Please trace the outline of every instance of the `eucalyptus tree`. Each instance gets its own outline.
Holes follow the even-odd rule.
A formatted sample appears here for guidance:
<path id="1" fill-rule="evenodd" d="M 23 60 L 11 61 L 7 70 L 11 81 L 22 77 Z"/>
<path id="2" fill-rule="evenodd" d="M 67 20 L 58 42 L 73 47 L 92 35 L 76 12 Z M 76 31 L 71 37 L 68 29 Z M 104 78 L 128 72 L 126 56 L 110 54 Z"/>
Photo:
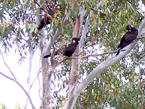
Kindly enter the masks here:
<path id="1" fill-rule="evenodd" d="M 0 36 L 1 46 L 4 51 L 7 52 L 13 47 L 20 53 L 20 62 L 25 59 L 29 53 L 29 69 L 28 84 L 31 88 L 32 79 L 31 74 L 31 69 L 33 57 L 37 50 L 40 51 L 40 71 L 37 76 L 38 78 L 41 74 L 42 80 L 42 93 L 40 94 L 41 104 L 40 108 L 46 109 L 49 108 L 62 108 L 66 109 L 79 108 L 103 108 L 107 107 L 124 108 L 133 108 L 131 107 L 139 108 L 144 107 L 144 47 L 144 26 L 145 22 L 144 15 L 139 13 L 139 3 L 135 0 L 95 0 L 81 0 L 77 1 L 69 0 L 35 0 L 25 1 L 11 0 L 13 1 L 5 0 L 0 2 L 0 15 L 1 19 L 0 30 Z M 122 37 L 126 32 L 126 26 L 129 24 L 135 26 L 139 32 L 137 39 L 122 50 L 120 52 L 118 56 L 116 56 L 117 48 Z M 72 57 L 67 57 L 60 55 L 55 56 L 54 54 L 56 50 L 70 43 L 72 38 L 79 37 L 80 39 L 79 44 Z M 49 15 L 49 10 L 54 8 L 60 5 L 60 10 L 55 13 L 55 16 Z M 42 29 L 37 29 L 41 21 L 47 19 L 49 16 L 50 21 L 47 25 L 47 20 Z M 35 105 L 28 92 L 22 87 L 23 90 L 26 94 L 33 108 L 35 108 Z M 21 88 L 21 86 L 12 72 L 13 78 L 7 78 L 16 82 Z M 43 56 L 50 54 L 51 51 L 51 56 L 47 59 Z M 8 77 L 2 73 L 1 73 L 3 76 Z"/>

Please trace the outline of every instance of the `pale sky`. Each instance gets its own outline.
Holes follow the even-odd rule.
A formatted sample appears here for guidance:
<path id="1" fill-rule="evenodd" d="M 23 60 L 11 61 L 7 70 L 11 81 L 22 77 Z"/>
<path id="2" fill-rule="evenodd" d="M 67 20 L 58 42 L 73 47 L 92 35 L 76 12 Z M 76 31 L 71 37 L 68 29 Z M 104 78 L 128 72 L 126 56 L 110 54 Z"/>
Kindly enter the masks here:
<path id="1" fill-rule="evenodd" d="M 17 103 L 21 106 L 22 109 L 24 104 L 25 106 L 27 96 L 25 94 L 23 90 L 14 82 L 6 78 L 1 75 L 0 76 L 0 103 L 2 103 L 6 105 L 6 107 L 14 108 L 15 107 Z M 27 84 L 28 66 L 28 59 L 26 59 L 24 63 L 23 61 L 21 65 L 18 64 L 19 57 L 20 58 L 19 54 L 15 54 L 14 50 L 12 50 L 6 55 L 4 55 L 5 60 L 7 64 L 10 68 L 18 80 L 21 84 L 21 85 L 25 87 L 26 91 L 28 88 L 26 84 Z M 36 80 L 35 83 L 32 88 L 31 95 L 30 95 L 33 102 L 35 106 L 39 107 L 40 105 L 40 100 L 38 92 L 39 86 L 38 80 Z M 32 71 L 32 81 L 36 76 L 38 74 L 36 74 L 39 70 L 39 60 L 40 59 L 36 59 L 36 57 L 40 58 L 38 57 L 40 56 L 34 56 L 33 60 Z M 0 54 L 0 72 L 1 72 L 10 77 L 12 77 L 11 74 L 4 64 L 2 58 Z M 37 54 L 39 55 L 39 53 L 35 53 Z M 40 78 L 41 80 L 41 77 Z"/>

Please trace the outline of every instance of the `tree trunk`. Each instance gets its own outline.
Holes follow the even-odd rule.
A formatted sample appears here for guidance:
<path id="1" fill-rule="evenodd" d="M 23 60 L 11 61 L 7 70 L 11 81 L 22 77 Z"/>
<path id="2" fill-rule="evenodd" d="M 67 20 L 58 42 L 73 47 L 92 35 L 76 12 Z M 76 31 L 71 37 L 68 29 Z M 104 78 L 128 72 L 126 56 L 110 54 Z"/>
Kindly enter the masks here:
<path id="1" fill-rule="evenodd" d="M 42 96 L 41 107 L 39 108 L 44 109 L 49 109 L 49 107 L 51 95 L 50 88 L 51 90 L 51 82 L 50 84 L 51 78 L 51 74 L 49 70 L 48 65 L 47 59 L 45 59 L 43 58 L 44 54 L 44 47 L 45 45 L 44 44 L 46 34 L 45 36 L 45 30 L 43 27 L 40 31 L 39 29 L 39 33 L 42 35 L 40 39 L 40 45 L 39 50 L 40 48 L 41 62 L 41 66 L 42 82 Z M 36 22 L 37 20 L 37 25 L 39 25 L 40 21 L 42 18 L 40 18 L 40 15 L 44 14 L 43 13 L 41 9 L 40 8 L 40 12 L 38 14 L 36 20 L 37 18 Z M 40 3 L 40 1 L 37 2 Z"/>

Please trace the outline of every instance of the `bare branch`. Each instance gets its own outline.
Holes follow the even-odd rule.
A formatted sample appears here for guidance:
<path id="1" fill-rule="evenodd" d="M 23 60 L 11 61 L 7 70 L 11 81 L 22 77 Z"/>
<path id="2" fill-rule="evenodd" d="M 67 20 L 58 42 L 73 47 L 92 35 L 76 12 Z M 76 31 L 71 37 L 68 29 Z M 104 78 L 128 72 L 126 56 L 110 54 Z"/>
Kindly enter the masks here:
<path id="1" fill-rule="evenodd" d="M 1 75 L 14 82 L 24 91 L 28 98 L 32 107 L 32 109 L 35 109 L 35 107 L 32 102 L 31 98 L 27 92 L 24 88 L 18 81 L 14 79 L 9 77 L 1 72 L 0 73 Z"/>
<path id="2" fill-rule="evenodd" d="M 139 33 L 143 33 L 141 31 L 143 28 L 145 24 L 145 17 L 142 21 L 142 22 L 138 29 Z M 140 36 L 139 34 L 138 36 Z"/>
<path id="3" fill-rule="evenodd" d="M 69 57 L 65 57 L 62 61 L 59 62 L 53 67 L 54 69 L 63 62 L 68 59 L 69 59 Z"/>
<path id="4" fill-rule="evenodd" d="M 71 73 L 70 74 L 71 82 L 70 83 L 72 84 L 69 84 L 69 89 L 73 88 L 72 87 L 76 82 L 78 78 L 77 79 L 78 75 L 77 77 L 78 73 L 79 69 L 78 71 L 79 67 L 79 60 L 77 57 L 76 59 L 72 59 Z M 76 19 L 76 22 L 73 28 L 72 38 L 73 37 L 79 37 L 80 29 L 81 31 L 82 26 L 81 26 L 84 19 L 84 16 L 86 12 L 84 9 L 80 11 Z M 80 46 L 77 46 L 77 47 L 74 53 L 72 54 L 75 55 L 79 54 L 81 50 Z M 68 94 L 71 95 L 71 93 Z"/>
<path id="5" fill-rule="evenodd" d="M 141 29 L 143 30 L 141 31 L 139 37 L 138 35 L 138 39 L 140 39 L 145 38 L 145 29 Z"/>
<path id="6" fill-rule="evenodd" d="M 41 74 L 40 70 L 37 74 L 37 75 L 30 86 L 30 90 L 31 89 L 34 83 L 39 76 L 40 72 Z"/>
<path id="7" fill-rule="evenodd" d="M 2 53 L 0 53 L 2 57 L 3 61 L 5 65 L 8 69 L 12 75 L 15 80 L 17 80 L 15 76 L 10 68 L 5 61 L 5 60 Z"/>
<path id="8" fill-rule="evenodd" d="M 116 51 L 110 51 L 98 54 L 94 54 L 85 56 L 79 58 L 78 55 L 76 55 L 69 58 L 73 59 L 77 59 L 76 58 L 82 59 L 83 58 L 94 57 L 101 56 L 107 54 L 112 54 L 117 52 L 119 50 L 114 50 Z M 122 51 L 124 51 L 123 49 Z"/>
<path id="9" fill-rule="evenodd" d="M 31 70 L 32 66 L 32 63 L 34 52 L 31 48 L 29 51 L 30 56 L 29 57 L 29 66 L 28 71 L 27 84 L 30 84 L 31 80 L 31 72 L 32 68 Z"/>
<path id="10" fill-rule="evenodd" d="M 35 3 L 39 8 L 40 6 L 40 9 L 44 11 L 46 13 L 47 13 L 45 9 L 41 7 L 39 3 L 35 0 L 32 1 Z"/>
<path id="11" fill-rule="evenodd" d="M 80 25 L 80 13 L 77 17 L 75 25 L 73 28 L 72 38 L 73 37 L 78 37 L 79 33 Z"/>
<path id="12" fill-rule="evenodd" d="M 85 25 L 83 29 L 82 34 L 80 41 L 79 46 L 82 47 L 85 41 L 87 32 L 88 32 L 89 22 L 89 17 L 87 17 L 86 20 Z"/>

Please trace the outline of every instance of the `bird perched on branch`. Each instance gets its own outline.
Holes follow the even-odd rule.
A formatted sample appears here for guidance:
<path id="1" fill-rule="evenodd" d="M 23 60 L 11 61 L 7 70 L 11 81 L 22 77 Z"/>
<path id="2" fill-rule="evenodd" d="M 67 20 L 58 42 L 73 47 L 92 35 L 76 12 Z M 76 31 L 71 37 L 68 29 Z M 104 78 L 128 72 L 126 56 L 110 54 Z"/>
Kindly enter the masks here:
<path id="1" fill-rule="evenodd" d="M 38 28 L 38 30 L 40 30 L 47 25 L 50 24 L 50 17 L 46 16 L 48 17 L 44 17 L 40 22 Z"/>
<path id="2" fill-rule="evenodd" d="M 49 16 L 45 15 L 44 18 L 42 18 L 38 26 L 38 30 L 40 30 L 47 25 L 51 23 L 51 19 L 54 18 L 56 18 L 57 15 L 56 15 L 60 10 L 60 6 L 58 6 L 56 7 L 51 9 L 50 8 L 48 12 Z"/>
<path id="3" fill-rule="evenodd" d="M 65 48 L 58 49 L 54 54 L 55 55 L 62 54 L 69 57 L 72 56 L 72 55 L 75 51 L 76 48 L 79 43 L 80 38 L 74 37 L 76 38 L 72 38 L 72 42 L 67 46 L 65 46 Z M 49 55 L 44 56 L 44 58 L 47 58 L 51 56 L 51 52 Z"/>
<path id="4" fill-rule="evenodd" d="M 117 53 L 116 56 L 121 52 L 119 51 L 128 45 L 134 41 L 132 40 L 135 40 L 136 39 L 138 34 L 138 30 L 134 27 L 130 26 L 132 25 L 127 25 L 127 27 L 126 27 L 128 31 L 129 32 L 125 32 L 127 33 L 122 37 L 120 44 L 118 45 L 118 49 L 119 48 Z"/>

